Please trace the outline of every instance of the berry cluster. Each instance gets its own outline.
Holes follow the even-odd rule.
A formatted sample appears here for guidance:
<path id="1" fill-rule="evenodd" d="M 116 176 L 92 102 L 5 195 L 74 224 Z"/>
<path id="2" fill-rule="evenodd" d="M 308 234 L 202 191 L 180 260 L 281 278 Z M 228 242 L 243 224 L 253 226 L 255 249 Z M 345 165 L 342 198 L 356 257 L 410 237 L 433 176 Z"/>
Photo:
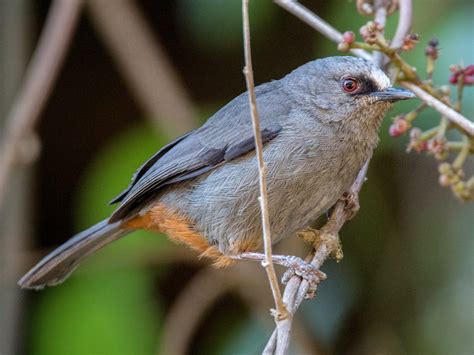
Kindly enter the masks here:
<path id="1" fill-rule="evenodd" d="M 347 31 L 343 33 L 342 37 L 342 41 L 338 46 L 338 50 L 343 52 L 347 52 L 350 50 L 351 46 L 355 41 L 355 36 L 354 32 L 350 31 Z"/>
<path id="2" fill-rule="evenodd" d="M 457 168 L 452 165 L 445 162 L 440 164 L 438 168 L 439 174 L 440 172 L 439 181 L 440 185 L 446 187 L 450 187 L 454 194 L 458 196 L 461 200 L 471 200 L 474 193 L 474 176 L 467 181 L 463 181 L 464 173 L 462 169 Z"/>
<path id="3" fill-rule="evenodd" d="M 369 21 L 368 23 L 360 28 L 360 33 L 365 43 L 370 44 L 377 44 L 380 38 L 383 38 L 383 35 L 382 35 L 384 28 L 382 25 L 375 21 Z"/>
<path id="4" fill-rule="evenodd" d="M 438 49 L 439 42 L 436 38 L 432 38 L 428 43 L 427 47 L 425 49 L 425 55 L 433 60 L 434 60 L 438 59 L 439 53 L 439 47 Z"/>
<path id="5" fill-rule="evenodd" d="M 449 67 L 452 74 L 449 79 L 450 84 L 457 84 L 461 81 L 463 85 L 474 85 L 474 65 L 468 65 L 467 67 L 463 67 L 458 65 L 453 65 Z"/>
<path id="6" fill-rule="evenodd" d="M 420 112 L 428 107 L 424 103 L 415 109 L 394 118 L 389 130 L 390 137 L 398 137 L 409 132 L 409 142 L 406 151 L 426 152 L 442 163 L 439 168 L 440 176 L 439 181 L 442 186 L 450 187 L 454 194 L 462 200 L 474 200 L 474 177 L 464 180 L 463 166 L 468 156 L 474 154 L 474 137 L 460 127 L 449 122 L 446 117 L 441 117 L 438 125 L 423 132 L 419 127 L 413 127 L 414 122 L 418 117 Z M 346 52 L 353 48 L 383 52 L 389 59 L 389 72 L 393 73 L 396 79 L 402 81 L 408 81 L 416 85 L 453 109 L 460 112 L 464 87 L 470 85 L 474 85 L 474 65 L 463 66 L 455 65 L 450 67 L 452 75 L 449 80 L 451 84 L 456 85 L 456 101 L 451 99 L 452 90 L 449 85 L 435 86 L 432 79 L 436 61 L 440 55 L 439 42 L 436 38 L 432 38 L 428 43 L 424 51 L 426 59 L 426 80 L 421 79 L 416 70 L 411 66 L 400 56 L 401 52 L 413 50 L 420 40 L 418 34 L 410 34 L 405 37 L 400 49 L 392 48 L 389 42 L 384 36 L 384 27 L 375 21 L 370 21 L 359 30 L 364 42 L 357 42 L 354 32 L 349 31 L 344 33 L 338 49 Z M 451 141 L 446 134 L 450 130 L 456 130 L 463 136 L 461 141 Z M 361 0 L 360 5 L 370 5 L 369 2 Z M 453 163 L 448 162 L 449 157 L 453 157 Z"/>
<path id="7" fill-rule="evenodd" d="M 408 34 L 404 39 L 403 46 L 402 44 L 401 50 L 404 51 L 409 51 L 413 49 L 419 41 L 419 35 L 417 34 Z"/>

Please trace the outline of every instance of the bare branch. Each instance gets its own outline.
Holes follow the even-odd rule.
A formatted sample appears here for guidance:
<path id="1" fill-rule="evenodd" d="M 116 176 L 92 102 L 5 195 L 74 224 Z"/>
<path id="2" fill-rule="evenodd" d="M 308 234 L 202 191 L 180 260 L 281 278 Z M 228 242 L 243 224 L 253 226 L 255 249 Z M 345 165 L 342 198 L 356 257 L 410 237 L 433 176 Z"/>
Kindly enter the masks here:
<path id="1" fill-rule="evenodd" d="M 298 276 L 293 276 L 288 283 L 285 289 L 283 297 L 284 302 L 290 315 L 284 320 L 280 321 L 265 347 L 264 354 L 273 354 L 272 350 L 275 349 L 275 354 L 285 354 L 289 344 L 293 316 L 303 300 L 309 289 L 309 283 Z M 352 217 L 358 208 L 358 204 L 352 209 L 346 208 L 347 204 L 346 199 L 342 198 L 335 205 L 329 220 L 321 230 L 318 238 L 320 242 L 315 251 L 307 257 L 316 268 L 321 268 L 324 262 L 332 255 L 339 252 L 340 247 L 338 233 L 346 221 Z M 367 161 L 362 168 L 353 184 L 348 192 L 349 197 L 356 199 L 366 178 L 369 162 Z"/>
<path id="2" fill-rule="evenodd" d="M 387 7 L 390 3 L 390 1 L 384 0 L 376 0 L 375 3 L 375 13 L 374 20 L 385 28 L 388 10 Z M 379 67 L 383 68 L 387 58 L 383 53 L 374 50 L 373 55 L 373 62 Z"/>
<path id="3" fill-rule="evenodd" d="M 93 21 L 99 33 L 113 55 L 113 57 L 137 99 L 144 109 L 148 117 L 160 130 L 164 131 L 170 136 L 176 136 L 192 129 L 196 124 L 196 118 L 191 101 L 185 89 L 164 50 L 143 17 L 134 1 L 126 0 L 96 0 L 88 2 L 88 8 Z"/>
<path id="4" fill-rule="evenodd" d="M 261 138 L 260 125 L 256 99 L 251 56 L 250 35 L 250 31 L 248 9 L 248 4 L 249 0 L 242 0 L 243 27 L 244 41 L 245 65 L 243 72 L 246 80 L 255 142 L 256 154 L 258 162 L 259 177 L 260 195 L 259 199 L 261 212 L 263 235 L 264 249 L 266 260 L 262 264 L 266 270 L 275 303 L 276 310 L 275 319 L 278 320 L 286 317 L 287 312 L 283 303 L 278 281 L 272 260 L 272 245 L 268 207 L 268 201 L 266 181 L 266 166 L 263 156 L 263 147 Z"/>
<path id="5" fill-rule="evenodd" d="M 412 0 L 397 0 L 399 4 L 399 19 L 395 35 L 390 44 L 390 48 L 398 50 L 401 48 L 407 35 L 410 33 L 412 25 Z M 396 80 L 398 69 L 395 67 L 391 67 L 388 72 L 388 76 L 393 83 Z"/>
<path id="6" fill-rule="evenodd" d="M 399 0 L 399 20 L 396 32 L 391 43 L 391 47 L 396 49 L 400 48 L 403 44 L 404 39 L 411 29 L 412 25 L 412 0 Z"/>
<path id="7" fill-rule="evenodd" d="M 316 268 L 320 269 L 326 260 L 333 255 L 337 258 L 341 258 L 340 243 L 338 234 L 344 223 L 354 215 L 358 208 L 358 203 L 351 209 L 347 209 L 347 202 L 346 198 L 341 198 L 334 207 L 329 220 L 319 232 L 318 239 L 319 243 L 315 249 L 313 256 L 309 255 L 311 262 Z M 293 276 L 288 283 L 284 293 L 283 299 L 290 314 L 288 318 L 278 323 L 278 327 L 272 335 L 265 349 L 271 349 L 275 347 L 274 343 L 276 340 L 276 349 L 275 354 L 285 354 L 288 348 L 290 339 L 293 316 L 299 307 L 308 291 L 309 287 L 309 283 L 298 276 Z M 366 178 L 369 162 L 368 160 L 362 168 L 353 184 L 348 192 L 349 198 L 356 199 Z"/>
<path id="8" fill-rule="evenodd" d="M 9 175 L 15 164 L 19 149 L 24 142 L 24 137 L 31 133 L 39 117 L 52 90 L 55 81 L 62 64 L 77 23 L 80 13 L 82 0 L 55 0 L 51 6 L 46 22 L 37 46 L 27 70 L 23 84 L 7 117 L 0 150 L 0 207 L 4 198 Z"/>
<path id="9" fill-rule="evenodd" d="M 353 204 L 352 209 L 347 209 L 347 199 L 342 198 L 335 206 L 329 220 L 317 234 L 318 245 L 315 245 L 315 251 L 313 256 L 308 256 L 312 264 L 319 269 L 327 259 L 332 255 L 338 258 L 342 257 L 338 233 L 346 221 L 352 217 L 358 208 L 358 196 L 368 169 L 369 159 L 360 171 L 356 179 L 348 192 L 349 199 L 352 199 Z M 286 318 L 277 322 L 277 327 L 270 338 L 263 352 L 265 354 L 285 354 L 289 346 L 292 322 L 294 314 L 303 300 L 308 291 L 309 285 L 307 281 L 295 275 L 288 283 L 284 291 L 283 300 L 287 308 L 290 315 Z M 334 42 L 339 43 L 342 41 L 342 35 L 336 30 L 306 8 L 302 6 L 295 1 L 283 0 L 275 0 L 275 2 L 289 11 L 319 31 Z M 388 2 L 380 0 L 375 2 L 375 20 L 384 25 L 386 21 Z M 384 61 L 384 57 L 381 52 L 380 55 L 374 55 L 373 62 L 381 67 Z M 411 24 L 411 18 L 407 21 Z M 364 50 L 362 54 L 368 54 Z M 357 52 L 355 54 L 361 56 Z"/>
<path id="10" fill-rule="evenodd" d="M 309 24 L 314 28 L 319 31 L 323 24 L 325 30 L 320 32 L 335 43 L 340 43 L 340 39 L 342 34 L 329 24 L 318 17 L 308 9 L 304 7 L 294 0 L 274 0 L 277 4 L 283 7 L 303 21 Z M 412 90 L 419 98 L 427 103 L 430 102 L 430 106 L 448 118 L 452 122 L 463 128 L 469 134 L 473 137 L 474 124 L 471 120 L 451 109 L 434 97 L 417 86 L 417 89 Z M 398 25 L 396 35 L 397 42 L 401 39 L 402 43 L 411 26 L 412 16 L 411 0 L 400 0 L 400 15 L 399 22 L 404 22 Z M 352 52 L 360 57 L 371 59 L 371 57 L 367 52 L 363 51 L 361 56 L 361 52 Z M 417 85 L 404 81 L 402 85 L 410 89 Z M 409 10 L 406 6 L 410 6 Z"/>
<path id="11" fill-rule="evenodd" d="M 224 270 L 218 270 L 211 268 L 206 268 L 196 274 L 179 294 L 168 313 L 163 326 L 163 334 L 160 338 L 157 354 L 185 354 L 189 352 L 189 346 L 198 326 L 210 309 L 216 302 L 230 292 L 237 293 L 240 297 L 258 318 L 265 324 L 268 319 L 265 310 L 269 301 L 258 273 L 255 273 L 255 264 L 240 263 L 232 268 Z M 314 345 L 311 341 L 311 337 L 305 332 L 302 324 L 295 323 L 294 327 L 299 333 L 295 335 L 296 347 L 303 353 L 314 352 Z"/>
<path id="12" fill-rule="evenodd" d="M 472 137 L 474 137 L 474 123 L 459 113 L 437 99 L 412 82 L 403 81 L 399 83 L 404 87 L 412 91 L 419 98 L 429 106 L 433 108 L 439 112 L 450 121 L 463 129 L 467 133 Z"/>
<path id="13" fill-rule="evenodd" d="M 274 0 L 275 3 L 288 11 L 319 32 L 332 41 L 336 43 L 342 43 L 342 34 L 332 26 L 315 14 L 295 0 Z M 360 49 L 352 49 L 351 52 L 356 55 L 365 59 L 372 60 L 371 55 L 365 51 Z"/>

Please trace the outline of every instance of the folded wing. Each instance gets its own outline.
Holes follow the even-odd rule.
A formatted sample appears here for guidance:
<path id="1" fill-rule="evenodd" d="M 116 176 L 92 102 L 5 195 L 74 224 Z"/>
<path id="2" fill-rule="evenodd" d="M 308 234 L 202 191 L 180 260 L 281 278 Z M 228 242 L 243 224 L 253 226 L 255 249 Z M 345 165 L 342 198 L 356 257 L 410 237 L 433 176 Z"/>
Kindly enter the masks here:
<path id="1" fill-rule="evenodd" d="M 145 163 L 135 174 L 129 187 L 111 202 L 121 202 L 109 221 L 114 222 L 124 218 L 138 209 L 156 195 L 160 188 L 196 177 L 205 173 L 226 162 L 241 156 L 255 149 L 247 92 L 233 100 L 214 115 L 201 127 L 177 139 L 164 147 Z M 288 115 L 290 108 L 286 101 L 281 99 L 285 97 L 278 80 L 256 87 L 257 107 L 260 115 L 261 131 L 263 143 L 267 143 L 276 137 L 282 129 L 283 121 Z"/>

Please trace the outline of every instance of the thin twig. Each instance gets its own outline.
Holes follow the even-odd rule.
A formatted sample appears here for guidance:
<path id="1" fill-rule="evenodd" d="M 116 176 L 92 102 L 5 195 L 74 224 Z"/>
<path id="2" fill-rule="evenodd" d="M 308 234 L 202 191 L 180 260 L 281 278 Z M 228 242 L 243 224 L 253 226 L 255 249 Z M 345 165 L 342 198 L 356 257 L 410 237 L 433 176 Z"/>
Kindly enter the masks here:
<path id="1" fill-rule="evenodd" d="M 6 119 L 4 134 L 1 141 L 0 156 L 0 207 L 2 206 L 8 181 L 11 171 L 14 167 L 20 146 L 24 143 L 24 137 L 31 133 L 41 113 L 50 94 L 68 48 L 79 17 L 82 4 L 82 0 L 56 0 L 52 4 L 43 30 L 37 46 L 27 70 L 23 84 Z"/>
<path id="2" fill-rule="evenodd" d="M 326 22 L 322 20 L 308 9 L 304 7 L 294 0 L 274 0 L 277 4 L 283 7 L 293 14 L 319 31 L 324 25 L 325 31 L 321 31 L 326 37 L 336 43 L 340 43 L 339 39 L 342 34 Z M 461 127 L 471 136 L 473 136 L 474 128 L 474 123 L 464 116 L 451 109 L 433 96 L 411 83 L 404 82 L 401 84 L 408 88 L 417 87 L 417 89 L 412 90 L 419 98 L 442 114 L 445 115 L 447 119 Z M 400 32 L 397 38 L 405 38 L 411 27 L 411 22 L 412 10 L 405 7 L 411 4 L 411 0 L 400 0 L 400 8 L 403 9 L 403 13 L 400 13 L 400 20 L 404 22 L 403 26 L 399 25 L 398 28 L 402 28 L 408 32 L 404 33 Z M 361 58 L 367 58 L 365 50 L 361 56 L 359 52 L 352 52 Z M 405 14 L 408 18 L 401 17 Z M 298 11 L 294 11 L 295 7 Z"/>
<path id="3" fill-rule="evenodd" d="M 396 32 L 391 43 L 391 48 L 397 49 L 401 47 L 407 34 L 411 31 L 412 23 L 412 12 L 413 14 L 412 0 L 399 0 L 399 19 L 397 27 Z"/>
<path id="4" fill-rule="evenodd" d="M 385 28 L 388 9 L 387 8 L 389 1 L 385 0 L 375 0 L 375 13 L 374 20 Z M 379 67 L 383 68 L 387 58 L 384 54 L 378 51 L 373 51 L 373 63 Z"/>
<path id="5" fill-rule="evenodd" d="M 195 128 L 197 122 L 192 103 L 176 71 L 157 38 L 145 20 L 135 1 L 125 0 L 94 0 L 87 3 L 89 12 L 98 32 L 107 46 L 131 90 L 153 124 L 170 136 L 175 136 Z"/>
<path id="6" fill-rule="evenodd" d="M 224 270 L 216 270 L 212 268 L 206 268 L 196 274 L 179 294 L 167 314 L 163 327 L 163 334 L 160 338 L 157 354 L 170 355 L 182 355 L 190 352 L 190 344 L 199 324 L 217 301 L 231 292 L 239 295 L 241 300 L 252 310 L 252 314 L 264 323 L 268 320 L 264 311 L 269 299 L 263 291 L 264 286 L 258 274 L 254 272 L 255 264 L 240 263 L 234 267 Z M 296 339 L 296 346 L 303 354 L 314 352 L 314 347 L 309 336 L 304 330 L 302 324 L 294 323 L 295 328 L 299 331 Z"/>
<path id="7" fill-rule="evenodd" d="M 419 98 L 429 106 L 433 108 L 439 112 L 450 121 L 460 127 L 468 134 L 472 137 L 474 137 L 474 123 L 439 100 L 435 98 L 431 95 L 415 84 L 407 81 L 403 81 L 399 84 L 412 91 Z"/>
<path id="8" fill-rule="evenodd" d="M 263 352 L 265 354 L 285 354 L 289 344 L 289 339 L 291 332 L 291 325 L 294 314 L 300 305 L 308 291 L 309 287 L 309 283 L 298 276 L 293 276 L 288 283 L 284 292 L 283 299 L 291 316 L 286 319 L 281 321 L 278 325 L 279 329 L 275 329 L 266 346 Z M 339 241 L 338 233 L 346 221 L 353 215 L 355 211 L 347 209 L 345 200 L 341 199 L 335 205 L 329 220 L 321 230 L 322 235 L 321 242 L 314 254 L 309 256 L 313 265 L 319 269 L 330 255 L 336 251 Z M 366 162 L 358 174 L 356 179 L 348 192 L 350 196 L 357 197 L 365 180 L 365 178 L 368 168 L 368 162 Z"/>
<path id="9" fill-rule="evenodd" d="M 327 223 L 321 228 L 319 236 L 319 245 L 315 249 L 314 256 L 308 256 L 312 264 L 319 269 L 330 256 L 336 254 L 336 258 L 342 257 L 338 233 L 346 221 L 351 218 L 358 209 L 358 195 L 365 179 L 369 163 L 370 158 L 360 170 L 356 179 L 348 192 L 353 204 L 352 209 L 348 209 L 346 204 L 347 200 L 343 199 L 339 200 L 336 204 Z M 286 354 L 289 346 L 292 322 L 294 314 L 303 300 L 309 289 L 309 283 L 298 276 L 293 276 L 288 283 L 284 291 L 283 300 L 289 313 L 288 317 L 277 322 L 277 326 L 264 349 L 263 354 Z M 311 24 L 320 24 L 312 26 L 336 43 L 341 43 L 340 33 L 313 13 L 294 1 L 275 0 L 276 3 L 282 6 L 305 22 Z M 377 20 L 385 23 L 387 11 L 382 11 L 376 8 L 376 12 Z M 373 60 L 379 65 L 383 65 L 383 57 L 374 56 Z M 381 7 L 385 5 L 384 1 L 379 1 L 377 5 Z M 292 8 L 296 7 L 299 11 L 289 10 L 290 4 Z"/>
<path id="10" fill-rule="evenodd" d="M 276 320 L 285 318 L 287 313 L 285 306 L 283 303 L 279 285 L 272 260 L 272 245 L 268 207 L 268 201 L 266 181 L 266 166 L 263 156 L 263 147 L 261 137 L 259 115 L 258 115 L 252 64 L 251 55 L 249 18 L 248 11 L 248 4 L 249 0 L 242 0 L 243 27 L 244 41 L 245 66 L 243 70 L 246 81 L 254 135 L 255 140 L 256 154 L 258 162 L 259 178 L 260 194 L 259 199 L 261 211 L 262 224 L 265 260 L 262 264 L 266 270 L 275 303 L 275 318 Z"/>
<path id="11" fill-rule="evenodd" d="M 336 43 L 341 43 L 343 38 L 341 33 L 332 26 L 295 0 L 274 0 L 275 3 L 294 15 L 307 24 L 331 40 Z M 367 52 L 363 50 L 359 49 L 351 49 L 352 53 L 360 57 L 365 59 L 372 60 L 372 56 Z"/>

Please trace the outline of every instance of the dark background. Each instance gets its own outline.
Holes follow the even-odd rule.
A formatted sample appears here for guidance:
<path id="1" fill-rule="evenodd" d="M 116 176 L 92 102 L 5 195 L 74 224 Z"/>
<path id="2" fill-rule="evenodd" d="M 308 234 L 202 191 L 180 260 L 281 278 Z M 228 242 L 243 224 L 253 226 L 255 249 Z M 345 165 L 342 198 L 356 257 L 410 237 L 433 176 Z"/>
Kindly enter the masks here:
<path id="1" fill-rule="evenodd" d="M 292 353 L 363 354 L 468 354 L 473 352 L 472 330 L 474 325 L 473 284 L 473 204 L 462 204 L 447 190 L 439 186 L 436 163 L 430 156 L 405 153 L 406 137 L 395 139 L 388 137 L 389 118 L 381 130 L 381 139 L 361 195 L 361 212 L 341 230 L 345 257 L 341 263 L 328 262 L 323 269 L 328 275 L 316 298 L 305 303 L 298 316 Z M 195 262 L 195 255 L 168 242 L 164 236 L 136 233 L 93 257 L 63 285 L 40 292 L 21 292 L 20 326 L 10 339 L 20 354 L 152 354 L 180 337 L 172 332 L 168 322 L 179 299 L 195 300 L 191 308 L 204 308 L 187 347 L 188 352 L 195 354 L 247 354 L 260 352 L 273 327 L 268 311 L 272 304 L 264 272 L 256 265 L 244 265 L 231 270 L 208 272 L 207 261 Z M 28 209 L 31 213 L 31 231 L 24 254 L 23 272 L 50 249 L 67 239 L 70 235 L 107 216 L 111 209 L 106 203 L 125 187 L 136 168 L 162 145 L 173 137 L 155 129 L 148 114 L 136 99 L 86 10 L 82 16 L 61 72 L 37 127 L 41 145 L 41 153 L 28 184 Z M 240 1 L 189 0 L 136 2 L 166 53 L 191 99 L 200 123 L 244 89 Z M 299 20 L 268 1 L 255 1 L 251 8 L 252 46 L 256 83 L 279 78 L 309 60 L 337 53 L 334 45 Z M 438 83 L 447 82 L 449 64 L 474 61 L 472 13 L 474 7 L 470 1 L 424 1 L 415 1 L 415 31 L 421 35 L 421 43 L 408 57 L 421 71 L 424 67 L 423 47 L 433 34 L 439 38 L 442 50 L 435 77 Z M 357 30 L 367 19 L 357 14 L 353 1 L 306 1 L 302 2 L 340 30 Z M 30 54 L 37 40 L 51 1 L 25 1 L 28 34 L 26 46 Z M 278 247 L 280 252 L 307 253 L 300 241 L 291 240 Z M 474 117 L 473 90 L 468 87 L 464 103 L 466 117 Z M 419 120 L 423 128 L 437 124 L 438 114 L 427 110 Z M 205 311 L 201 298 L 214 292 L 216 298 Z M 412 108 L 416 103 L 403 103 L 388 115 Z M 173 125 L 173 118 L 161 118 L 161 124 Z M 392 34 L 396 21 L 394 17 L 387 27 Z M 196 293 L 191 286 L 199 283 L 200 278 L 204 280 Z M 1 326 L 6 327 L 10 322 L 5 318 Z M 221 293 L 222 284 L 230 285 Z M 472 169 L 472 157 L 467 166 Z"/>

